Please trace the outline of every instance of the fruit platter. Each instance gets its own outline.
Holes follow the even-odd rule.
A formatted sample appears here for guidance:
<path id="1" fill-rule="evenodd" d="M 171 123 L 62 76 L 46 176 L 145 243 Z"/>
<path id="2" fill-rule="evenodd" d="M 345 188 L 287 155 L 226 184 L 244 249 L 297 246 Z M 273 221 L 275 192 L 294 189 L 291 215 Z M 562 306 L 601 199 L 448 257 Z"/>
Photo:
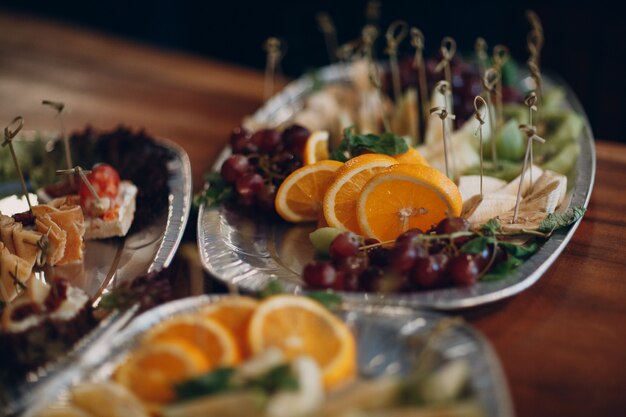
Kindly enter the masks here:
<path id="1" fill-rule="evenodd" d="M 431 101 L 420 104 L 415 91 L 420 73 L 413 60 L 374 62 L 367 51 L 349 61 L 326 67 L 292 82 L 232 132 L 229 144 L 208 176 L 198 222 L 198 244 L 205 270 L 224 282 L 255 292 L 276 280 L 290 292 L 325 290 L 340 292 L 346 302 L 387 304 L 442 309 L 466 308 L 499 300 L 523 291 L 539 279 L 568 244 L 589 201 L 595 174 L 595 147 L 589 123 L 575 95 L 558 76 L 536 71 L 536 53 L 531 53 L 530 72 L 510 58 L 505 47 L 495 46 L 490 68 L 481 61 L 480 47 L 474 56 L 450 59 L 450 40 L 443 39 L 440 64 L 423 61 L 425 89 Z M 492 78 L 501 81 L 496 89 Z"/>
<path id="2" fill-rule="evenodd" d="M 512 416 L 510 400 L 497 360 L 483 338 L 463 324 L 435 313 L 399 308 L 370 308 L 345 310 L 304 296 L 278 294 L 259 299 L 243 296 L 202 296 L 170 302 L 135 318 L 121 333 L 97 346 L 43 395 L 27 416 L 101 415 L 116 416 L 195 416 L 208 415 L 323 416 L 372 415 L 413 415 Z M 321 331 L 328 344 L 317 343 Z"/>
<path id="3" fill-rule="evenodd" d="M 63 141 L 55 134 L 23 132 L 15 136 L 11 144 L 16 155 L 20 155 L 21 173 L 28 181 L 28 195 L 19 197 L 20 184 L 19 180 L 3 182 L 9 195 L 0 200 L 2 266 L 0 348 L 4 357 L 14 358 L 4 366 L 0 378 L 3 407 L 19 409 L 34 391 L 96 340 L 109 337 L 126 324 L 136 310 L 122 312 L 116 311 L 105 317 L 98 312 L 99 303 L 111 290 L 131 286 L 137 277 L 154 274 L 169 265 L 182 237 L 191 204 L 191 174 L 189 160 L 184 150 L 174 143 L 123 127 L 108 131 L 98 131 L 88 128 L 72 133 L 68 139 L 73 160 L 80 164 L 68 175 L 64 172 Z M 138 164 L 134 158 L 142 156 L 145 163 Z M 9 189 L 13 183 L 17 189 Z"/>

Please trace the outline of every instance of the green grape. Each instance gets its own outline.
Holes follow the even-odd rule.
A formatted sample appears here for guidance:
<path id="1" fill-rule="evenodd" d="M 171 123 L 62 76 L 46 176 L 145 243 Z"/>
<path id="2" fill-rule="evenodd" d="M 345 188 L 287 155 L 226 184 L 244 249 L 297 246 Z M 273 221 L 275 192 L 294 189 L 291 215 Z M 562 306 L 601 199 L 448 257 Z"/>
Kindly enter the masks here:
<path id="1" fill-rule="evenodd" d="M 309 235 L 310 240 L 317 253 L 321 255 L 328 255 L 331 242 L 339 235 L 345 231 L 341 229 L 330 227 L 324 227 L 317 229 Z"/>
<path id="2" fill-rule="evenodd" d="M 551 159 L 542 166 L 543 169 L 550 170 L 566 175 L 573 169 L 576 164 L 578 157 L 580 153 L 580 145 L 576 143 L 572 143 L 563 148 L 555 157 Z"/>

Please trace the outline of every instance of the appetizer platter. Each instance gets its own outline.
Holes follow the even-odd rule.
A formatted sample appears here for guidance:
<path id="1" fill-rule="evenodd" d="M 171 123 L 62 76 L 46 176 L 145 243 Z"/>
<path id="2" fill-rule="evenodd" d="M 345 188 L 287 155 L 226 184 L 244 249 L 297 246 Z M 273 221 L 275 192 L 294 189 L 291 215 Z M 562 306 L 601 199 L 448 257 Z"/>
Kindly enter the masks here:
<path id="1" fill-rule="evenodd" d="M 103 341 L 43 394 L 26 415 L 31 416 L 89 415 L 128 416 L 191 416 L 210 415 L 307 416 L 390 415 L 406 415 L 513 416 L 507 386 L 496 358 L 487 342 L 463 323 L 432 312 L 421 312 L 395 307 L 345 309 L 302 296 L 281 294 L 259 299 L 241 296 L 202 296 L 173 301 L 136 317 L 128 326 L 109 341 Z M 317 340 L 318 332 L 323 332 L 328 342 L 323 349 Z"/>
<path id="2" fill-rule="evenodd" d="M 398 32 L 409 32 L 404 22 L 394 22 L 387 32 L 389 61 L 380 64 L 372 58 L 374 29 L 365 27 L 357 55 L 292 82 L 232 132 L 229 144 L 208 176 L 198 220 L 198 241 L 201 258 L 207 271 L 222 281 L 254 292 L 277 280 L 290 292 L 326 289 L 340 292 L 346 303 L 374 303 L 445 309 L 465 308 L 496 301 L 519 293 L 537 281 L 557 258 L 572 237 L 589 201 L 595 174 L 595 149 L 590 125 L 574 93 L 558 77 L 538 68 L 543 33 L 535 14 L 530 14 L 528 71 L 512 61 L 505 46 L 497 45 L 489 58 L 484 40 L 477 42 L 475 54 L 468 58 L 454 57 L 455 43 L 448 37 L 442 41 L 440 63 L 422 59 L 423 35 L 416 29 L 410 31 L 416 59 L 400 61 L 389 50 L 399 42 Z"/>
<path id="3" fill-rule="evenodd" d="M 20 410 L 27 402 L 26 394 L 45 384 L 97 340 L 108 338 L 129 321 L 136 309 L 103 317 L 97 307 L 103 295 L 114 289 L 131 286 L 138 276 L 151 276 L 169 265 L 182 237 L 191 205 L 191 172 L 189 160 L 183 149 L 168 140 L 152 138 L 143 131 L 135 132 L 123 126 L 110 131 L 96 131 L 90 128 L 73 133 L 67 140 L 73 159 L 80 165 L 63 171 L 63 141 L 47 134 L 7 135 L 13 155 L 19 154 L 24 166 L 19 175 L 26 178 L 32 191 L 20 198 L 14 195 L 0 199 L 1 301 L 0 349 L 3 356 L 13 358 L 0 376 L 3 389 L 0 401 L 6 410 Z M 23 163 L 29 158 L 21 152 L 41 150 L 40 160 L 34 164 Z"/>

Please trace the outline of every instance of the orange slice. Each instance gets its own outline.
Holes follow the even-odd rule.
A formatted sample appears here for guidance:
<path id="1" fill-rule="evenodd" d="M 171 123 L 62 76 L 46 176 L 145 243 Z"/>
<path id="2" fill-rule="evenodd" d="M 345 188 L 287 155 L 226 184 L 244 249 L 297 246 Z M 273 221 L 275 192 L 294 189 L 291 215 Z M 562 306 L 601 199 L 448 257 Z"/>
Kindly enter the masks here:
<path id="1" fill-rule="evenodd" d="M 334 176 L 337 169 L 343 165 L 341 162 L 329 160 L 323 160 L 313 164 L 304 166 L 291 173 L 284 181 L 278 189 L 275 201 L 276 210 L 281 217 L 286 220 L 292 222 L 299 222 L 316 221 L 321 211 L 323 195 Z"/>
<path id="2" fill-rule="evenodd" d="M 191 344 L 183 340 L 168 340 L 144 346 L 133 353 L 116 371 L 115 378 L 121 385 L 125 386 L 139 398 L 151 404 L 164 404 L 174 399 L 175 395 L 173 385 L 191 377 L 202 373 L 208 370 L 209 366 L 202 352 Z"/>
<path id="3" fill-rule="evenodd" d="M 354 376 L 356 368 L 356 350 L 354 337 L 347 325 L 320 304 L 306 297 L 291 295 L 277 295 L 264 300 L 257 308 L 250 322 L 249 331 L 249 340 L 252 351 L 256 354 L 262 352 L 271 347 L 276 347 L 282 351 L 289 360 L 302 355 L 310 356 L 317 362 L 321 369 L 325 386 L 329 388 L 347 380 Z"/>
<path id="4" fill-rule="evenodd" d="M 226 327 L 215 320 L 194 315 L 182 315 L 163 322 L 146 333 L 142 341 L 143 344 L 148 344 L 174 340 L 182 340 L 197 348 L 204 356 L 210 367 L 237 364 L 240 360 L 240 353 L 234 336 Z"/>
<path id="5" fill-rule="evenodd" d="M 399 155 L 395 155 L 394 158 L 400 163 L 416 164 L 425 165 L 429 165 L 426 159 L 413 147 L 410 145 L 408 151 L 404 153 Z"/>
<path id="6" fill-rule="evenodd" d="M 329 139 L 329 133 L 326 131 L 314 131 L 308 138 L 305 144 L 304 150 L 303 161 L 306 166 L 322 160 L 327 160 L 329 157 L 328 143 Z"/>
<path id="7" fill-rule="evenodd" d="M 229 330 L 234 336 L 243 358 L 249 357 L 249 351 L 247 339 L 247 332 L 250 319 L 259 302 L 254 298 L 242 296 L 226 296 L 211 304 L 200 311 L 199 314 L 210 319 L 216 320 Z"/>
<path id="8" fill-rule="evenodd" d="M 351 159 L 338 169 L 333 181 L 328 188 L 324 195 L 323 204 L 324 217 L 328 225 L 333 227 L 345 229 L 360 234 L 360 228 L 357 220 L 356 211 L 357 199 L 363 187 L 374 174 L 387 167 L 398 163 L 393 157 L 380 154 L 364 154 Z"/>
<path id="9" fill-rule="evenodd" d="M 434 168 L 425 165 L 405 164 L 398 164 L 389 167 L 372 177 L 362 190 L 357 203 L 357 212 L 358 222 L 364 235 L 382 241 L 392 240 L 405 231 L 411 228 L 418 228 L 426 230 L 447 216 L 457 216 L 461 214 L 462 202 L 461 195 L 456 185 L 442 173 Z"/>

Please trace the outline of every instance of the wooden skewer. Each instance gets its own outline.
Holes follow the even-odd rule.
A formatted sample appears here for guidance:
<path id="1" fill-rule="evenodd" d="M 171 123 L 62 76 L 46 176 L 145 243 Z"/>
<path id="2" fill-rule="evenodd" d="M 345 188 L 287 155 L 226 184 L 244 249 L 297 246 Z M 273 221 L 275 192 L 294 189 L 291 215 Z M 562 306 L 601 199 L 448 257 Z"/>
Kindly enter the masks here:
<path id="1" fill-rule="evenodd" d="M 381 1 L 377 0 L 369 0 L 366 6 L 365 11 L 366 22 L 370 25 L 376 26 L 380 18 Z"/>
<path id="2" fill-rule="evenodd" d="M 524 100 L 524 104 L 528 107 L 529 111 L 529 117 L 528 126 L 533 126 L 533 111 L 537 111 L 536 103 L 537 101 L 537 94 L 533 91 L 526 96 Z M 533 157 L 533 141 L 530 139 L 529 144 L 530 149 L 529 150 L 530 166 L 531 168 L 529 173 L 530 185 L 529 189 L 532 189 L 533 183 L 532 168 L 534 164 Z"/>
<path id="3" fill-rule="evenodd" d="M 498 169 L 498 162 L 496 144 L 496 127 L 494 113 L 492 98 L 491 97 L 495 90 L 495 86 L 499 78 L 498 72 L 494 68 L 490 68 L 485 71 L 483 78 L 483 86 L 487 93 L 486 96 L 487 97 L 489 121 L 490 121 L 491 135 L 492 159 L 495 169 Z"/>
<path id="4" fill-rule="evenodd" d="M 495 96 L 496 98 L 496 117 L 498 128 L 502 126 L 504 122 L 503 111 L 502 86 L 503 82 L 502 73 L 502 68 L 509 59 L 510 55 L 507 47 L 503 45 L 495 45 L 493 52 L 494 69 L 498 72 L 498 80 L 496 84 Z"/>
<path id="5" fill-rule="evenodd" d="M 400 73 L 397 56 L 398 48 L 400 44 L 408 34 L 408 25 L 405 21 L 399 20 L 395 20 L 389 27 L 386 33 L 387 47 L 386 52 L 389 56 L 395 100 L 400 100 L 402 94 L 401 89 L 401 84 Z"/>
<path id="6" fill-rule="evenodd" d="M 482 126 L 486 123 L 484 119 L 484 115 L 480 111 L 480 106 L 482 106 L 488 110 L 488 106 L 486 101 L 480 96 L 476 96 L 474 100 L 474 105 L 475 111 L 474 116 L 478 122 L 478 126 L 477 131 L 479 132 L 480 162 L 480 193 L 481 199 L 483 196 L 483 131 Z"/>
<path id="7" fill-rule="evenodd" d="M 92 195 L 99 204 L 101 201 L 100 197 L 84 173 L 89 173 L 92 171 L 86 170 L 79 166 L 72 167 L 73 168 L 65 170 L 57 170 L 56 173 L 58 175 L 77 175 L 83 182 L 85 184 Z"/>
<path id="8" fill-rule="evenodd" d="M 321 12 L 316 15 L 319 29 L 323 33 L 330 64 L 331 63 L 335 63 L 337 60 L 337 35 L 335 26 L 330 16 L 327 13 Z"/>
<path id="9" fill-rule="evenodd" d="M 475 51 L 476 57 L 478 64 L 479 69 L 479 73 L 481 80 L 484 75 L 485 71 L 488 66 L 487 44 L 484 38 L 480 37 L 476 39 L 475 46 Z"/>
<path id="10" fill-rule="evenodd" d="M 282 41 L 275 37 L 269 37 L 264 44 L 264 48 L 267 54 L 265 77 L 265 90 L 264 94 L 267 101 L 273 94 L 276 74 L 279 69 L 280 60 L 284 57 L 286 50 Z"/>
<path id="11" fill-rule="evenodd" d="M 414 65 L 416 69 L 418 77 L 418 95 L 421 103 L 420 110 L 422 125 L 425 128 L 428 116 L 427 110 L 429 107 L 429 93 L 427 85 L 426 74 L 423 56 L 424 45 L 425 46 L 423 33 L 418 28 L 411 28 L 410 32 L 411 34 L 411 43 L 415 50 Z"/>
<path id="12" fill-rule="evenodd" d="M 514 216 L 512 221 L 514 224 L 517 223 L 519 214 L 519 209 L 521 202 L 521 195 L 523 182 L 526 172 L 528 168 L 530 151 L 531 150 L 532 142 L 535 140 L 541 143 L 545 143 L 545 140 L 536 134 L 536 130 L 534 126 L 524 125 L 520 125 L 519 127 L 522 132 L 526 134 L 527 138 L 527 146 L 524 160 L 521 174 L 520 175 L 520 180 L 514 212 Z M 532 165 L 531 168 L 532 171 Z"/>
<path id="13" fill-rule="evenodd" d="M 453 180 L 454 173 L 450 174 L 450 165 L 449 156 L 450 150 L 448 144 L 448 134 L 449 136 L 447 119 L 454 120 L 456 115 L 449 113 L 447 102 L 446 102 L 444 107 L 440 106 L 430 109 L 430 115 L 436 114 L 442 121 L 443 134 L 444 152 L 444 157 L 446 176 Z M 434 89 L 438 90 L 444 97 L 447 97 L 447 91 L 449 88 L 447 81 L 443 80 L 438 82 Z"/>
<path id="14" fill-rule="evenodd" d="M 24 196 L 25 196 L 27 203 L 29 207 L 29 210 L 32 214 L 32 206 L 29 197 L 28 191 L 20 165 L 15 153 L 12 142 L 13 138 L 20 132 L 24 124 L 24 120 L 22 116 L 18 116 L 13 119 L 9 125 L 5 127 L 4 132 L 4 140 L 2 144 L 3 147 L 8 145 L 16 170 L 18 174 Z"/>
<path id="15" fill-rule="evenodd" d="M 363 28 L 362 35 L 362 46 L 367 62 L 370 82 L 374 86 L 378 93 L 380 109 L 382 119 L 385 131 L 390 132 L 392 129 L 384 108 L 384 94 L 383 92 L 377 65 L 374 58 L 373 46 L 379 31 L 373 25 L 367 25 Z"/>
<path id="16" fill-rule="evenodd" d="M 444 78 L 447 82 L 449 86 L 449 94 L 452 95 L 452 88 L 453 88 L 451 72 L 450 63 L 455 54 L 456 50 L 456 42 L 451 36 L 447 36 L 442 39 L 440 47 L 440 52 L 442 59 L 436 67 L 435 71 L 439 72 L 444 71 Z"/>

